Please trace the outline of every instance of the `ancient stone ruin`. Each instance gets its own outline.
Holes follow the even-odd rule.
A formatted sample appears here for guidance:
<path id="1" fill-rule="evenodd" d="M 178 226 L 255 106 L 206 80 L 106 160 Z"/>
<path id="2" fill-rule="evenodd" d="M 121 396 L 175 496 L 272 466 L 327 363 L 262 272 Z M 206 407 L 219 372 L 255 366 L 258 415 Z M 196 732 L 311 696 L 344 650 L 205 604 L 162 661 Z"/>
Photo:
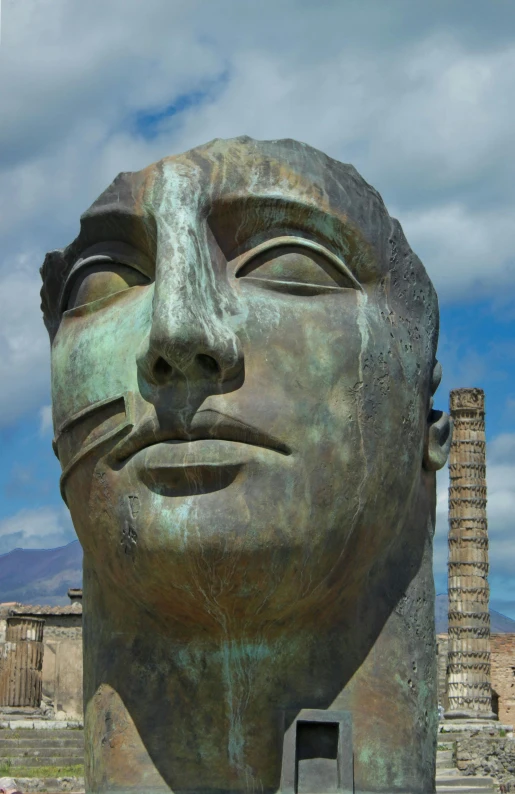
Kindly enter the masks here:
<path id="1" fill-rule="evenodd" d="M 7 620 L 5 643 L 0 648 L 0 707 L 37 707 L 41 704 L 42 686 L 43 640 L 44 619 L 25 616 L 9 616 Z"/>
<path id="2" fill-rule="evenodd" d="M 454 389 L 450 396 L 450 407 L 454 425 L 453 439 L 450 452 L 448 593 L 449 597 L 447 718 L 493 718 L 490 670 L 490 626 L 488 572 L 488 539 L 486 505 L 486 481 L 484 392 L 477 388 Z"/>
<path id="3" fill-rule="evenodd" d="M 0 707 L 15 708 L 19 707 L 52 715 L 57 719 L 71 721 L 82 719 L 83 714 L 82 627 L 82 590 L 75 589 L 67 591 L 72 604 L 60 606 L 26 605 L 15 603 L 0 604 Z M 28 685 L 30 679 L 34 684 Z"/>

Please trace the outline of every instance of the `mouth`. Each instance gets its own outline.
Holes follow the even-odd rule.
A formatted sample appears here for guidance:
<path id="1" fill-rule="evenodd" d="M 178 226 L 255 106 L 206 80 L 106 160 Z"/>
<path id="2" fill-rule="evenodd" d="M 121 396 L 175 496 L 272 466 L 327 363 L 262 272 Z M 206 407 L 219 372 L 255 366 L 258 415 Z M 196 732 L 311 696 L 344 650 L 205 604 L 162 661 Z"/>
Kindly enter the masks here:
<path id="1" fill-rule="evenodd" d="M 150 418 L 137 426 L 113 451 L 116 463 L 124 465 L 141 452 L 148 449 L 147 458 L 151 447 L 165 447 L 170 454 L 169 467 L 177 466 L 181 468 L 198 465 L 198 455 L 206 448 L 209 452 L 205 465 L 212 467 L 224 464 L 224 458 L 228 465 L 234 465 L 238 447 L 240 451 L 243 445 L 265 449 L 287 456 L 291 455 L 291 448 L 279 439 L 244 422 L 211 409 L 206 409 L 197 412 L 187 427 L 183 426 L 167 427 L 160 424 L 156 418 Z M 165 462 L 161 456 L 163 467 Z M 209 442 L 204 444 L 198 442 Z"/>

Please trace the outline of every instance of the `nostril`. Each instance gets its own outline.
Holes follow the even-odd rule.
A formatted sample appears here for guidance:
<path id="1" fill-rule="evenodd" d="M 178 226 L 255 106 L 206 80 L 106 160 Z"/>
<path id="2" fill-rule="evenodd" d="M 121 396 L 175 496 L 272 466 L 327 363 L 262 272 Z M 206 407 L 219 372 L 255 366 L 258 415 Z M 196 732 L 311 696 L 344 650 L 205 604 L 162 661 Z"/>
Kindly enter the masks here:
<path id="1" fill-rule="evenodd" d="M 162 383 L 167 381 L 171 376 L 173 371 L 173 367 L 163 358 L 159 357 L 155 363 L 153 369 L 154 377 L 157 383 Z"/>
<path id="2" fill-rule="evenodd" d="M 197 357 L 197 361 L 199 365 L 203 372 L 207 374 L 220 374 L 220 367 L 218 363 L 212 356 L 204 354 L 199 354 Z"/>

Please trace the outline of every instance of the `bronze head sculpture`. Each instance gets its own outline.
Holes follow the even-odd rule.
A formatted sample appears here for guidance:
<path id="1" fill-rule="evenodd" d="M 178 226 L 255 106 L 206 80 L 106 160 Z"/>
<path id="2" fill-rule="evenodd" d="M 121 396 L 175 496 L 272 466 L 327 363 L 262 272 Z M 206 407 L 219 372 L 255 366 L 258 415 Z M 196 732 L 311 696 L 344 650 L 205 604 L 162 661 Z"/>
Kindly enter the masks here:
<path id="1" fill-rule="evenodd" d="M 61 488 L 84 551 L 84 619 L 86 766 L 87 792 L 292 792 L 296 791 L 429 792 L 433 790 L 436 712 L 431 547 L 434 524 L 434 471 L 444 465 L 451 437 L 447 417 L 431 406 L 441 376 L 437 361 L 438 303 L 430 279 L 378 195 L 352 168 L 292 139 L 260 142 L 246 137 L 215 141 L 133 173 L 122 173 L 82 217 L 80 234 L 68 248 L 48 254 L 43 267 L 43 309 L 52 344 L 52 378 L 55 449 L 62 466 Z"/>

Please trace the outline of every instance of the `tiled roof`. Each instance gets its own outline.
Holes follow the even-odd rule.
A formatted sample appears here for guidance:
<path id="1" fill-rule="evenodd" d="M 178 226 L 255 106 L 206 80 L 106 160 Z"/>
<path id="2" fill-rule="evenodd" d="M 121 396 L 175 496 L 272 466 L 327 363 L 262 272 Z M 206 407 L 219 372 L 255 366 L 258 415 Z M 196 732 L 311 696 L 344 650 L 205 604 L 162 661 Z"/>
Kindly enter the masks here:
<path id="1" fill-rule="evenodd" d="M 82 603 L 76 602 L 65 606 L 26 605 L 16 604 L 10 605 L 7 613 L 9 616 L 26 615 L 41 617 L 48 616 L 82 616 Z"/>
<path id="2" fill-rule="evenodd" d="M 17 607 L 21 605 L 17 602 L 4 602 L 0 603 L 0 618 L 4 618 L 9 615 L 9 611 L 14 607 Z"/>

